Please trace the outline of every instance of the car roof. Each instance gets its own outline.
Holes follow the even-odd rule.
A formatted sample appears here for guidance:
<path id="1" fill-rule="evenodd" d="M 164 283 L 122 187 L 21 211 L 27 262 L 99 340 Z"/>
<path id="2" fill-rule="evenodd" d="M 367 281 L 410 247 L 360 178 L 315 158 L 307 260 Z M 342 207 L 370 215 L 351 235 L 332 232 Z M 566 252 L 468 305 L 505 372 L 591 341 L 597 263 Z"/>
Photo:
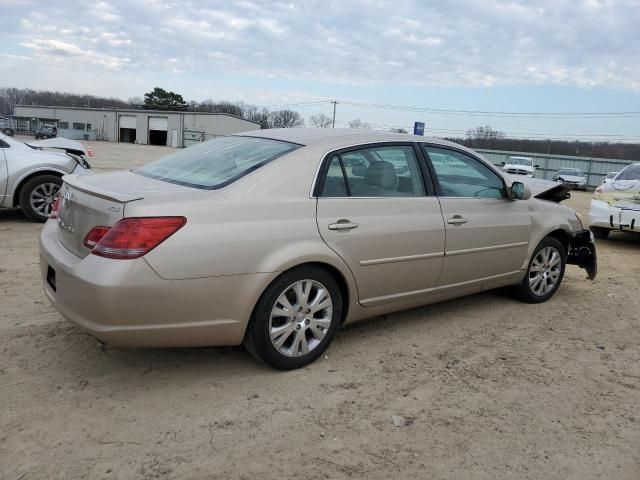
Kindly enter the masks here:
<path id="1" fill-rule="evenodd" d="M 444 140 L 428 137 L 407 134 L 364 129 L 338 128 L 281 128 L 279 129 L 265 129 L 239 133 L 234 136 L 250 136 L 290 142 L 306 146 L 319 146 L 338 149 L 363 143 L 386 142 L 425 142 L 445 146 L 449 146 L 469 150 L 458 144 Z"/>

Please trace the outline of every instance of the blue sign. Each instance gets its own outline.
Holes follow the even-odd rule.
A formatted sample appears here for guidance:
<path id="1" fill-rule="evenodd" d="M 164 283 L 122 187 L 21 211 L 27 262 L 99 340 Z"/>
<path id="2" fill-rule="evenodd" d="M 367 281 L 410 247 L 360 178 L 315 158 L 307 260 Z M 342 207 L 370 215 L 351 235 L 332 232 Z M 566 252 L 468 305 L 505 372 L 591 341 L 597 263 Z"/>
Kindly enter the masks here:
<path id="1" fill-rule="evenodd" d="M 425 123 L 423 122 L 414 122 L 414 135 L 417 135 L 424 136 Z"/>

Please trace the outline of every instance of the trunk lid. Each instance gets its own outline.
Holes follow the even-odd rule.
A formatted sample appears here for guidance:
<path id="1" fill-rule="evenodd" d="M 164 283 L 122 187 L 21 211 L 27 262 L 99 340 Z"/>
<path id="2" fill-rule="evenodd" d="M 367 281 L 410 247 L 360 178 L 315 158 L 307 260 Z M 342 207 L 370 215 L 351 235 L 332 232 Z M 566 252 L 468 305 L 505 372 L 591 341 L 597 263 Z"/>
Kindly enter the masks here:
<path id="1" fill-rule="evenodd" d="M 60 197 L 57 222 L 58 226 L 58 240 L 67 250 L 81 257 L 87 256 L 91 252 L 82 245 L 84 238 L 91 229 L 96 226 L 111 226 L 123 218 L 126 204 L 149 197 L 171 195 L 178 192 L 193 191 L 192 189 L 141 176 L 129 171 L 119 171 L 101 174 L 93 174 L 69 175 L 63 177 L 64 183 L 59 193 Z"/>

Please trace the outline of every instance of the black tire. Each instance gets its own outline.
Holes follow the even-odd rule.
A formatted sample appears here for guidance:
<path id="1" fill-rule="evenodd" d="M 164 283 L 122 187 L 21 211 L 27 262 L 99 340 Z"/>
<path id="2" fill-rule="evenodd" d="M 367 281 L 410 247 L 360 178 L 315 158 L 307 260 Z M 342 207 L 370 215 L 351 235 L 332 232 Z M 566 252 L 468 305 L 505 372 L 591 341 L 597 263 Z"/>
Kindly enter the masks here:
<path id="1" fill-rule="evenodd" d="M 272 282 L 262 295 L 255 308 L 247 328 L 244 341 L 245 348 L 257 359 L 276 369 L 289 370 L 300 368 L 316 360 L 327 348 L 341 322 L 343 309 L 341 293 L 336 281 L 330 273 L 322 268 L 314 266 L 302 266 L 286 272 Z M 310 280 L 325 287 L 329 294 L 332 306 L 332 310 L 329 327 L 323 330 L 324 336 L 308 353 L 297 356 L 287 356 L 276 348 L 272 342 L 270 335 L 270 324 L 272 309 L 276 308 L 276 302 L 295 284 L 305 280 Z M 313 324 L 309 327 L 302 326 L 302 330 L 294 324 L 303 323 L 309 319 L 292 319 L 286 320 L 282 319 L 273 319 L 290 325 L 299 330 L 293 330 L 285 334 L 287 339 L 281 348 L 287 348 L 288 339 L 291 339 L 291 350 L 298 335 L 303 335 L 312 341 L 317 341 L 312 331 Z M 319 291 L 310 289 L 309 295 Z M 311 318 L 316 315 L 311 313 Z"/>
<path id="2" fill-rule="evenodd" d="M 516 295 L 523 301 L 529 303 L 541 303 L 546 301 L 553 296 L 561 284 L 564 274 L 566 265 L 567 255 L 565 248 L 559 240 L 553 237 L 545 237 L 536 248 L 530 260 L 526 273 L 521 282 L 516 288 Z M 558 277 L 548 290 L 542 292 L 535 291 L 535 287 L 545 288 L 549 287 L 548 280 L 551 276 L 550 270 L 545 269 L 546 275 L 543 271 L 538 282 L 545 282 L 545 287 L 538 283 L 534 283 L 532 287 L 530 280 L 536 281 L 536 272 L 532 270 L 533 263 L 539 264 L 541 251 L 548 248 L 551 253 L 554 249 L 560 255 L 559 270 L 553 269 L 553 274 L 558 273 Z"/>
<path id="3" fill-rule="evenodd" d="M 596 239 L 607 239 L 609 235 L 611 230 L 607 228 L 601 227 L 591 227 L 590 229 Z"/>
<path id="4" fill-rule="evenodd" d="M 47 220 L 49 214 L 44 214 L 36 209 L 31 203 L 30 199 L 35 190 L 46 185 L 56 185 L 53 196 L 56 194 L 62 184 L 62 179 L 54 175 L 46 174 L 36 176 L 28 180 L 21 188 L 19 194 L 19 204 L 22 211 L 28 219 L 34 222 L 43 222 Z"/>

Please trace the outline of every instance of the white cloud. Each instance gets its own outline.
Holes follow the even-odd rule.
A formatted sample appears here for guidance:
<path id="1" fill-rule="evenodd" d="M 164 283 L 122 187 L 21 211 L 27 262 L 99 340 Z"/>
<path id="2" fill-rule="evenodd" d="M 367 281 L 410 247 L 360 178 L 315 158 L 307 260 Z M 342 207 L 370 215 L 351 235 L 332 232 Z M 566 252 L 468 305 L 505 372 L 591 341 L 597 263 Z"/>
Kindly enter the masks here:
<path id="1" fill-rule="evenodd" d="M 90 3 L 77 0 L 48 5 L 46 16 L 23 2 L 7 2 L 0 23 L 6 40 L 0 44 L 3 55 L 32 56 L 46 62 L 72 62 L 75 74 L 80 69 L 126 70 L 130 75 L 172 74 L 193 75 L 224 73 L 350 85 L 435 86 L 563 85 L 583 87 L 605 87 L 640 91 L 640 37 L 637 33 L 640 11 L 635 0 L 557 0 L 480 2 L 473 0 L 431 2 L 404 0 L 312 0 L 295 4 L 276 1 L 180 1 L 146 0 L 142 3 L 120 0 Z"/>

